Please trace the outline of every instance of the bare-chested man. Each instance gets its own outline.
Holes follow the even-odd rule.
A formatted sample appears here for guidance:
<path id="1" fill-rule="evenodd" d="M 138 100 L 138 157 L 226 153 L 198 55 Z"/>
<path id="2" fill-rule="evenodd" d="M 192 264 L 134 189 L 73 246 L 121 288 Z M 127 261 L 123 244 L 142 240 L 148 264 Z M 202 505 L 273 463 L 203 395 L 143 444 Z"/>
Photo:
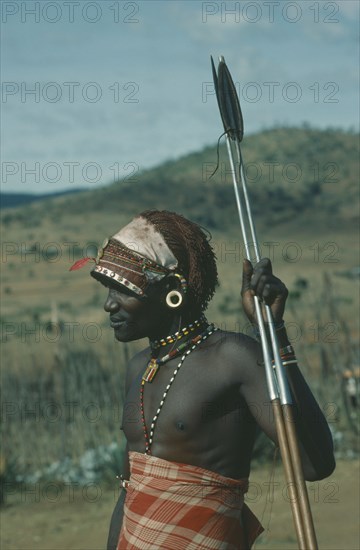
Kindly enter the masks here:
<path id="1" fill-rule="evenodd" d="M 117 341 L 128 342 L 148 337 L 150 345 L 134 357 L 127 367 L 125 400 L 122 426 L 127 442 L 123 473 L 123 489 L 112 516 L 107 549 L 169 549 L 248 549 L 262 528 L 243 502 L 257 425 L 277 444 L 277 436 L 271 414 L 260 345 L 256 340 L 242 334 L 218 330 L 206 320 L 203 313 L 214 293 L 217 282 L 216 263 L 208 238 L 199 226 L 178 215 L 164 211 L 145 211 L 112 237 L 101 250 L 91 274 L 109 288 L 105 306 Z M 245 259 L 243 269 L 242 304 L 248 319 L 255 324 L 254 293 L 271 306 L 282 356 L 288 359 L 287 373 L 297 411 L 297 428 L 306 480 L 318 480 L 330 475 L 335 467 L 331 435 L 325 419 L 295 361 L 295 353 L 289 343 L 283 321 L 287 290 L 283 283 L 273 275 L 270 260 L 264 259 L 254 267 Z M 240 291 L 234 289 L 234 302 Z"/>

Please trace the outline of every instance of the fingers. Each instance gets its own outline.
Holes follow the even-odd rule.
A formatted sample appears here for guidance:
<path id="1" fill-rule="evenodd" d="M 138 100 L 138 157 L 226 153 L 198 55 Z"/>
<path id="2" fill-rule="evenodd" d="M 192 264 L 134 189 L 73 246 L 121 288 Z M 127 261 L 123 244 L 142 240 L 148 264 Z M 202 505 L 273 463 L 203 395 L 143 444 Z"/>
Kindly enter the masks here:
<path id="1" fill-rule="evenodd" d="M 264 258 L 258 262 L 255 266 L 253 270 L 253 274 L 251 280 L 251 285 L 254 290 L 257 287 L 259 279 L 264 276 L 271 276 L 272 274 L 272 266 L 271 262 L 268 258 Z"/>
<path id="2" fill-rule="evenodd" d="M 286 298 L 288 293 L 288 292 L 284 284 L 278 279 L 274 277 L 274 280 L 270 282 L 265 282 L 261 281 L 261 283 L 255 291 L 258 296 L 262 298 L 265 303 L 269 305 L 273 304 L 277 299 L 282 298 Z"/>
<path id="3" fill-rule="evenodd" d="M 254 267 L 252 276 L 251 277 L 250 286 L 256 295 L 268 304 L 271 304 L 279 298 L 284 298 L 286 299 L 288 292 L 285 286 L 280 279 L 279 279 L 272 274 L 272 266 L 270 260 L 266 258 L 264 258 Z"/>
<path id="4" fill-rule="evenodd" d="M 250 261 L 246 259 L 244 259 L 243 263 L 243 267 L 242 286 L 241 293 L 243 296 L 245 292 L 250 291 L 253 293 L 251 284 L 251 280 L 253 273 L 253 269 L 252 265 Z"/>

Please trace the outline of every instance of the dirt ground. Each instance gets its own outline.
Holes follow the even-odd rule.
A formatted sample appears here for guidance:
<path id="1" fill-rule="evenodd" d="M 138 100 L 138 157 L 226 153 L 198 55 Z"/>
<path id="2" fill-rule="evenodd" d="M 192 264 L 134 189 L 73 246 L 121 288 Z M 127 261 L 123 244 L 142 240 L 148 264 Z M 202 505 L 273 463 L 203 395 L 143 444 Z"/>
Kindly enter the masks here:
<path id="1" fill-rule="evenodd" d="M 1 533 L 0 550 L 100 550 L 105 548 L 109 520 L 118 492 L 99 485 L 89 484 L 83 489 L 70 485 L 64 486 L 48 483 L 29 485 L 16 492 L 9 486 L 6 493 L 6 503 L 1 512 Z M 333 476 L 325 480 L 308 484 L 310 498 L 320 550 L 359 550 L 360 544 L 359 519 L 360 515 L 359 502 L 359 464 L 354 461 L 340 461 Z M 270 467 L 252 471 L 249 490 L 246 501 L 248 505 L 262 522 L 265 530 L 255 545 L 256 550 L 291 550 L 297 548 L 285 483 L 282 477 L 280 466 L 276 468 L 274 480 L 269 485 L 270 475 Z"/>

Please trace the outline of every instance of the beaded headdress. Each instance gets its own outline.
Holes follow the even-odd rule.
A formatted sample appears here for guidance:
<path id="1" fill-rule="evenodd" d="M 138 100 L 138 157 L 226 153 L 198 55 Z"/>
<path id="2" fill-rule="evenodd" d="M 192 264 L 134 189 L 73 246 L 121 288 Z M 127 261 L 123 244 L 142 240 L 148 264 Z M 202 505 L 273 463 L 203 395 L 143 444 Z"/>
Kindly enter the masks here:
<path id="1" fill-rule="evenodd" d="M 106 239 L 99 251 L 91 275 L 100 281 L 111 280 L 123 285 L 141 297 L 145 295 L 147 286 L 151 283 L 159 281 L 167 275 L 175 272 L 178 262 L 163 238 L 151 222 L 140 216 L 136 218 L 109 239 Z M 86 258 L 74 264 L 71 269 L 77 269 L 83 266 L 90 258 Z"/>

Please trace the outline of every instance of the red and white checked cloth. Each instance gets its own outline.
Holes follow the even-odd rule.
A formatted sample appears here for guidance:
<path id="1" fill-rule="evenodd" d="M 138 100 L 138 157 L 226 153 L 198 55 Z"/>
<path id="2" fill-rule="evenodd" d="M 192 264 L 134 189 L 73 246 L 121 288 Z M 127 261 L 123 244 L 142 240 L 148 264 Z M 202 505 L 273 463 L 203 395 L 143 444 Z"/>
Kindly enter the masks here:
<path id="1" fill-rule="evenodd" d="M 205 469 L 186 464 L 176 463 L 136 452 L 129 452 L 131 473 L 125 501 L 123 523 L 116 550 L 248 550 L 256 538 L 264 529 L 243 501 L 248 487 L 248 479 L 234 480 Z"/>

